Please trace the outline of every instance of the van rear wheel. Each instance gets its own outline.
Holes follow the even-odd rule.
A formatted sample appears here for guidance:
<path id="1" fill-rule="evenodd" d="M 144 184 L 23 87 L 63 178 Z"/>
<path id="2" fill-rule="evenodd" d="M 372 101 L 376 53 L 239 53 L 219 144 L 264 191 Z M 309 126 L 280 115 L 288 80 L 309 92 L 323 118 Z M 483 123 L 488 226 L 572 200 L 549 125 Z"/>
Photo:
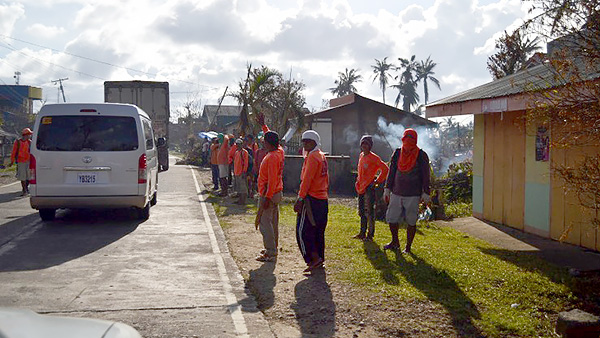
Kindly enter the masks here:
<path id="1" fill-rule="evenodd" d="M 138 213 L 138 218 L 142 220 L 146 220 L 149 218 L 150 214 L 150 203 L 147 203 L 145 207 L 137 209 Z"/>
<path id="2" fill-rule="evenodd" d="M 150 201 L 150 205 L 153 206 L 157 204 L 157 191 L 155 191 L 155 193 L 153 195 L 152 199 Z"/>
<path id="3" fill-rule="evenodd" d="M 40 218 L 44 221 L 50 221 L 54 220 L 55 216 L 56 209 L 40 209 L 39 212 Z"/>

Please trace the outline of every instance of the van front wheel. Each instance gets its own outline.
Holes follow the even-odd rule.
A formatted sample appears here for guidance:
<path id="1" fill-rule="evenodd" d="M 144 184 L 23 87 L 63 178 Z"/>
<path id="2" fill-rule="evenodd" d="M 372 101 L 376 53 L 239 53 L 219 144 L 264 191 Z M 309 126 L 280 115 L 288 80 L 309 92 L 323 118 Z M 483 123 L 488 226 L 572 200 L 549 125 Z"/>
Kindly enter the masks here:
<path id="1" fill-rule="evenodd" d="M 150 203 L 147 203 L 145 207 L 141 208 L 138 209 L 138 218 L 142 220 L 146 220 L 149 218 L 150 214 Z"/>
<path id="2" fill-rule="evenodd" d="M 54 209 L 40 209 L 39 212 L 40 218 L 44 221 L 50 221 L 54 220 L 56 210 Z"/>

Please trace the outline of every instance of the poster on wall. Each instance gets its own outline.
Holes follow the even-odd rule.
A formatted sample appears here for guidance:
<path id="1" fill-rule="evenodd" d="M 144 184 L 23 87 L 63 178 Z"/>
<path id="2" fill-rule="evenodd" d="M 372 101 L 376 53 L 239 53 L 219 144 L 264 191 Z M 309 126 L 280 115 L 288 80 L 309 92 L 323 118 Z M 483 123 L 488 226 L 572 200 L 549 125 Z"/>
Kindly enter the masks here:
<path id="1" fill-rule="evenodd" d="M 536 138 L 536 161 L 549 161 L 549 134 L 547 128 L 543 127 L 539 127 L 537 131 Z"/>

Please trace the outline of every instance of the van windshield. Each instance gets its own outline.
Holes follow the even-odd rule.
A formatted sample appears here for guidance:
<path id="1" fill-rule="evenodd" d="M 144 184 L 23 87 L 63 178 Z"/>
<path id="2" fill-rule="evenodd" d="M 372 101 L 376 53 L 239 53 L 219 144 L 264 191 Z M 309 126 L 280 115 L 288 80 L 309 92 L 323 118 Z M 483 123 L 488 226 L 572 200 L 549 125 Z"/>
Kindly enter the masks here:
<path id="1" fill-rule="evenodd" d="M 91 116 L 63 115 L 61 116 L 50 116 L 42 117 L 39 127 L 36 144 L 37 149 L 44 151 L 129 151 L 138 149 L 138 138 L 136 124 L 134 117 L 114 116 Z"/>

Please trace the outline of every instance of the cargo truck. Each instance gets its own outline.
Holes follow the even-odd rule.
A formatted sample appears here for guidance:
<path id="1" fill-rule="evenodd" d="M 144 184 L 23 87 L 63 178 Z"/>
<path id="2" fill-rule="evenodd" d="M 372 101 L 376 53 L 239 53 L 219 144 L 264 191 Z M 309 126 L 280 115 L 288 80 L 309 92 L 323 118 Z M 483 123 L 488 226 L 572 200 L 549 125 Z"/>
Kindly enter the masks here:
<path id="1" fill-rule="evenodd" d="M 169 94 L 169 82 L 139 81 L 106 81 L 104 84 L 104 101 L 108 103 L 127 103 L 136 105 L 144 111 L 151 119 L 155 138 L 164 138 L 166 142 L 157 148 L 158 152 L 159 171 L 167 171 L 169 166 L 168 151 L 169 129 L 168 127 L 170 115 Z"/>

